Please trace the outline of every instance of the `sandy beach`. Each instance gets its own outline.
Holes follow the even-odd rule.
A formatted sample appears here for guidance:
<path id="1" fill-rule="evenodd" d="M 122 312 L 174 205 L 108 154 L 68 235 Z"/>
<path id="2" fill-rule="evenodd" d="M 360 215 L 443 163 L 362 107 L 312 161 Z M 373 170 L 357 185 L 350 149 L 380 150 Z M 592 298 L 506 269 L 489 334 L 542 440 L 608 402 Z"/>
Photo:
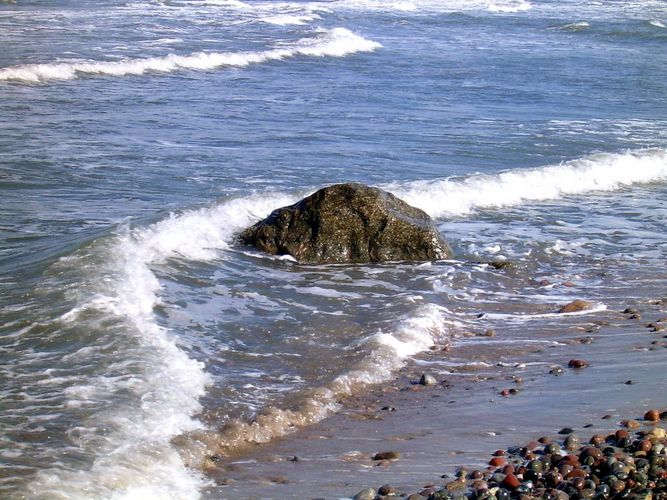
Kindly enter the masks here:
<path id="1" fill-rule="evenodd" d="M 557 432 L 569 426 L 581 438 L 617 431 L 625 419 L 641 419 L 645 412 L 654 407 L 664 408 L 666 383 L 663 372 L 667 357 L 665 333 L 656 322 L 666 311 L 662 302 L 641 304 L 641 319 L 630 319 L 633 314 L 609 310 L 577 318 L 558 338 L 562 345 L 534 350 L 529 361 L 514 365 L 509 356 L 495 364 L 492 375 L 485 363 L 480 367 L 474 348 L 454 344 L 448 351 L 434 350 L 419 357 L 405 369 L 393 383 L 375 387 L 370 394 L 346 402 L 347 410 L 317 425 L 300 430 L 274 443 L 258 446 L 251 454 L 223 462 L 211 475 L 220 484 L 209 491 L 210 497 L 241 498 L 349 498 L 363 490 L 389 484 L 398 494 L 410 495 L 431 487 L 436 489 L 453 480 L 459 467 L 485 470 L 494 450 L 524 445 L 545 435 L 563 439 Z M 468 365 L 444 377 L 437 376 L 437 385 L 425 386 L 418 384 L 421 374 L 431 372 L 435 360 L 459 357 L 469 359 Z M 397 460 L 373 460 L 375 454 L 396 451 Z M 571 359 L 587 360 L 586 368 L 569 368 L 568 364 Z M 501 330 L 493 338 L 502 337 Z"/>

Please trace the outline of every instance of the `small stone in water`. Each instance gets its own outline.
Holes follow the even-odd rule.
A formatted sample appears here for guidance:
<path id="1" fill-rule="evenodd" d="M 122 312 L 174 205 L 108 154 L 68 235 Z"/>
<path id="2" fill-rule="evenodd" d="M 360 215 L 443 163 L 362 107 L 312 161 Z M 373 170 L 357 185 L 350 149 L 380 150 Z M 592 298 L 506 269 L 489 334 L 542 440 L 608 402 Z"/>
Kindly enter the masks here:
<path id="1" fill-rule="evenodd" d="M 437 380 L 431 375 L 427 374 L 423 374 L 420 379 L 419 384 L 422 385 L 426 386 L 433 385 L 437 384 Z"/>
<path id="2" fill-rule="evenodd" d="M 651 421 L 656 421 L 660 420 L 660 412 L 656 409 L 652 409 L 648 411 L 647 411 L 644 416 L 644 420 Z"/>
<path id="3" fill-rule="evenodd" d="M 353 500 L 373 500 L 375 497 L 377 493 L 373 488 L 368 488 L 358 492 L 358 493 L 354 495 Z"/>
<path id="4" fill-rule="evenodd" d="M 563 428 L 559 431 L 559 434 L 564 435 L 570 434 L 574 432 L 575 431 L 571 428 L 567 427 Z"/>
<path id="5" fill-rule="evenodd" d="M 588 366 L 588 364 L 585 360 L 577 359 L 573 359 L 569 361 L 568 365 L 570 368 L 579 369 L 584 368 Z"/>
<path id="6" fill-rule="evenodd" d="M 577 312 L 593 308 L 593 304 L 590 302 L 577 299 L 561 307 L 558 311 L 558 313 L 570 313 Z"/>
<path id="7" fill-rule="evenodd" d="M 632 419 L 627 419 L 629 420 L 622 420 L 621 425 L 630 429 L 636 429 L 640 427 L 640 423 L 636 420 Z"/>
<path id="8" fill-rule="evenodd" d="M 379 452 L 375 454 L 372 458 L 372 459 L 376 461 L 391 460 L 396 460 L 400 458 L 400 453 L 395 451 L 387 451 L 385 452 Z"/>
<path id="9" fill-rule="evenodd" d="M 549 373 L 556 376 L 561 375 L 564 371 L 562 367 L 560 366 L 552 366 L 549 371 Z"/>
<path id="10" fill-rule="evenodd" d="M 387 484 L 385 484 L 378 489 L 378 494 L 384 496 L 396 493 L 396 490 L 391 485 Z"/>

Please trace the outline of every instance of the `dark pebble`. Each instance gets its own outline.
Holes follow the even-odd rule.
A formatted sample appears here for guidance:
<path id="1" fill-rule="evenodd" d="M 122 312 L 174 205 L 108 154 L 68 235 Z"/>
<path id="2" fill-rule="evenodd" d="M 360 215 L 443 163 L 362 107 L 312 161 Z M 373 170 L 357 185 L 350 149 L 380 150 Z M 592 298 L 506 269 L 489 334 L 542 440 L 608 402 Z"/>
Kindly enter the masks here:
<path id="1" fill-rule="evenodd" d="M 388 451 L 384 452 L 380 452 L 373 455 L 372 459 L 376 461 L 391 460 L 396 460 L 400 458 L 400 453 L 395 451 Z"/>
<path id="2" fill-rule="evenodd" d="M 378 489 L 378 494 L 383 496 L 392 494 L 396 493 L 396 489 L 391 486 L 392 485 L 386 484 L 385 484 Z"/>
<path id="3" fill-rule="evenodd" d="M 559 431 L 559 434 L 563 435 L 567 435 L 572 433 L 575 431 L 571 428 L 567 427 L 563 428 Z"/>

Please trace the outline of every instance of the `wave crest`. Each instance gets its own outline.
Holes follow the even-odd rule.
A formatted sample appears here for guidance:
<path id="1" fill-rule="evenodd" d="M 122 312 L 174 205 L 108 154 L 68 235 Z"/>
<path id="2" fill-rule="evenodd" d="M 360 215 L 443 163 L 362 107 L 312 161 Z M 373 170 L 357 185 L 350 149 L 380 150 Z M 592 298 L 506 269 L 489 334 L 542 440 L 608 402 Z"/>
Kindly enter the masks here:
<path id="1" fill-rule="evenodd" d="M 476 209 L 516 206 L 524 202 L 548 200 L 595 191 L 610 191 L 634 184 L 667 180 L 667 149 L 647 149 L 619 154 L 597 154 L 555 165 L 529 169 L 517 169 L 491 175 L 479 174 L 464 178 L 414 182 L 406 184 L 393 184 L 384 187 L 411 204 L 422 209 L 434 218 L 450 215 L 467 215 Z"/>
<path id="2" fill-rule="evenodd" d="M 344 28 L 336 28 L 329 30 L 321 30 L 316 37 L 301 39 L 293 45 L 259 52 L 243 52 L 211 53 L 199 52 L 184 56 L 172 54 L 160 57 L 137 59 L 128 59 L 107 62 L 89 61 L 21 65 L 0 69 L 0 81 L 9 81 L 27 83 L 40 83 L 56 80 L 70 80 L 86 75 L 109 76 L 135 76 L 150 73 L 167 73 L 184 70 L 210 70 L 225 67 L 241 67 L 299 56 L 322 57 L 341 57 L 358 52 L 371 52 L 380 47 L 379 43 L 364 38 Z"/>

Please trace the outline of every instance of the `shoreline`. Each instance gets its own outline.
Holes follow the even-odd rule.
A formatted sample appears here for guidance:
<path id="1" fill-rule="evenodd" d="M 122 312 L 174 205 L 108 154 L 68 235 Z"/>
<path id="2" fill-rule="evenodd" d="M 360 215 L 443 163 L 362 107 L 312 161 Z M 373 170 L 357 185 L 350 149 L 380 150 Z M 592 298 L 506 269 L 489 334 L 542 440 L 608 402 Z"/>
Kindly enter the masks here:
<path id="1" fill-rule="evenodd" d="M 522 357 L 523 362 L 499 362 L 491 375 L 464 371 L 437 378 L 437 385 L 425 386 L 418 383 L 421 374 L 427 373 L 434 357 L 466 357 L 474 347 L 454 343 L 448 351 L 435 350 L 424 352 L 401 370 L 393 382 L 373 387 L 366 393 L 348 400 L 343 411 L 323 421 L 266 444 L 255 446 L 248 454 L 222 462 L 209 476 L 217 484 L 203 492 L 202 498 L 350 498 L 364 489 L 389 484 L 402 496 L 417 493 L 428 485 L 443 485 L 443 474 L 453 475 L 460 467 L 483 468 L 488 465 L 489 453 L 558 433 L 563 427 L 570 427 L 579 435 L 614 432 L 623 419 L 666 404 L 661 398 L 667 387 L 660 374 L 667 361 L 663 331 L 653 332 L 646 326 L 661 318 L 665 305 L 656 303 L 642 305 L 643 320 L 631 319 L 629 314 L 611 310 L 596 313 L 594 317 L 579 317 L 568 342 L 553 348 L 537 349 Z M 589 367 L 576 369 L 567 367 L 569 359 L 587 359 Z M 378 453 L 396 452 L 398 459 L 374 460 Z M 595 330 L 592 342 L 585 342 L 591 323 L 604 325 Z M 562 366 L 562 373 L 550 373 L 553 366 Z"/>

